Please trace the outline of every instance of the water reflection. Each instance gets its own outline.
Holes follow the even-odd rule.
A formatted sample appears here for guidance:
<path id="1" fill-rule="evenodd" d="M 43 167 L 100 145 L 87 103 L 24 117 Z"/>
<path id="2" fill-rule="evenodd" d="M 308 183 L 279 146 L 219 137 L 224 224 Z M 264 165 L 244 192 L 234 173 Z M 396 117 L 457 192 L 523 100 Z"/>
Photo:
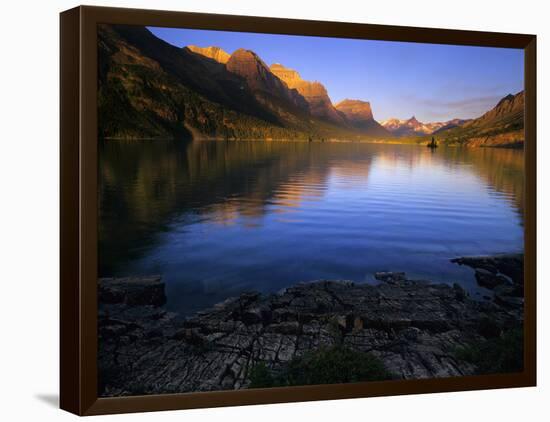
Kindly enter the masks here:
<path id="1" fill-rule="evenodd" d="M 273 291 L 298 281 L 322 278 L 342 278 L 364 281 L 376 270 L 403 270 L 419 277 L 461 282 L 472 290 L 470 270 L 447 263 L 450 257 L 463 254 L 507 252 L 522 250 L 523 176 L 523 153 L 518 150 L 439 148 L 436 152 L 419 146 L 342 143 L 212 142 L 187 143 L 172 141 L 111 142 L 100 144 L 100 276 L 161 273 L 167 281 L 171 306 L 188 313 L 246 289 Z"/>

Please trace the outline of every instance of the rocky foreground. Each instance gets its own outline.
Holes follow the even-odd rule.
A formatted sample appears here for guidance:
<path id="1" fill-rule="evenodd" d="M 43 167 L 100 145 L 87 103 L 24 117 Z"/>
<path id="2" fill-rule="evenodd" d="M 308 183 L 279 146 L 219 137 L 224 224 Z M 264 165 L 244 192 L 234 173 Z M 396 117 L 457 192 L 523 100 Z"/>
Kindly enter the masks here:
<path id="1" fill-rule="evenodd" d="M 521 325 L 523 318 L 523 256 L 461 258 L 454 262 L 475 268 L 475 277 L 481 285 L 493 291 L 493 299 L 485 301 L 472 300 L 460 285 L 434 284 L 427 281 L 409 280 L 404 273 L 377 273 L 378 285 L 357 284 L 346 281 L 319 281 L 298 284 L 278 294 L 264 296 L 258 293 L 246 293 L 223 302 L 184 320 L 165 310 L 164 284 L 160 277 L 99 279 L 99 395 L 110 396 L 249 388 L 251 372 L 260 365 L 271 374 L 283 373 L 289 364 L 309 352 L 339 346 L 355 352 L 364 352 L 380 361 L 391 378 L 411 379 L 468 375 L 480 373 L 475 362 L 456 352 L 485 342 Z"/>

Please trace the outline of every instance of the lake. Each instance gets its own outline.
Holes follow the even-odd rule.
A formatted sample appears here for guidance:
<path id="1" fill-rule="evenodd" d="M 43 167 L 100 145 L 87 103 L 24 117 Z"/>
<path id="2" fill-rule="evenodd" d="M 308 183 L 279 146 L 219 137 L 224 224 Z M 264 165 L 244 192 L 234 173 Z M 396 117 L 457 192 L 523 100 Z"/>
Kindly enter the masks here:
<path id="1" fill-rule="evenodd" d="M 161 274 L 166 284 L 169 309 L 188 315 L 244 291 L 276 292 L 297 282 L 324 279 L 344 279 L 359 282 L 374 282 L 373 273 L 379 271 L 405 271 L 409 277 L 449 283 L 458 282 L 477 298 L 487 293 L 475 285 L 472 269 L 454 264 L 448 260 L 457 256 L 518 252 L 523 252 L 524 156 L 522 150 L 481 148 L 439 148 L 432 150 L 424 146 L 351 143 L 176 141 L 101 141 L 99 175 L 100 192 L 99 271 L 101 277 Z"/>

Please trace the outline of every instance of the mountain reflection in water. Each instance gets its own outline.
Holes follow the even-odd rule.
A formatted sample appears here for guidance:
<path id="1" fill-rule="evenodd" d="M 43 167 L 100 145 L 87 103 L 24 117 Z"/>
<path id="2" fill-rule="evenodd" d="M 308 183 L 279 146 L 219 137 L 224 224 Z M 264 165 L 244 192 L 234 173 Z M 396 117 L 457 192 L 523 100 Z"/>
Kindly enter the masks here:
<path id="1" fill-rule="evenodd" d="M 470 269 L 448 262 L 454 256 L 523 251 L 524 155 L 520 150 L 485 148 L 439 148 L 434 151 L 422 146 L 343 143 L 255 142 L 101 141 L 100 145 L 99 276 L 161 274 L 167 283 L 168 306 L 187 315 L 245 290 L 274 292 L 300 281 L 319 279 L 349 279 L 359 282 L 372 280 L 372 272 L 384 270 L 405 271 L 412 277 L 462 284 L 474 294 L 479 294 Z"/>

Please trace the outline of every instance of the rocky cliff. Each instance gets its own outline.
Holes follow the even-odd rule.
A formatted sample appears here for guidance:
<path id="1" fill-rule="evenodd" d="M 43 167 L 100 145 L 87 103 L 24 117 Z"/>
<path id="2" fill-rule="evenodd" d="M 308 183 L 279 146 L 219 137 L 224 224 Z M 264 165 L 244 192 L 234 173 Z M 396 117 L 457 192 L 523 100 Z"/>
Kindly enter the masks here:
<path id="1" fill-rule="evenodd" d="M 345 119 L 340 115 L 332 104 L 325 87 L 319 82 L 306 81 L 302 79 L 297 71 L 286 67 L 277 63 L 270 66 L 271 72 L 284 82 L 290 89 L 295 89 L 304 97 L 308 104 L 312 114 L 318 117 L 340 125 L 345 125 Z"/>
<path id="2" fill-rule="evenodd" d="M 392 134 L 388 131 L 374 119 L 370 103 L 365 101 L 346 99 L 336 104 L 335 108 L 346 118 L 350 125 L 358 129 L 372 134 L 372 135 L 384 138 L 391 138 Z"/>
<path id="3" fill-rule="evenodd" d="M 219 63 L 224 64 L 229 60 L 231 54 L 229 54 L 219 47 L 214 46 L 204 47 L 200 47 L 192 45 L 185 47 L 195 53 L 212 59 Z"/>
<path id="4" fill-rule="evenodd" d="M 257 93 L 271 97 L 272 96 L 284 101 L 288 101 L 294 106 L 306 112 L 309 111 L 308 103 L 298 91 L 290 88 L 271 72 L 267 66 L 257 54 L 252 51 L 243 49 L 239 49 L 234 52 L 226 63 L 226 67 L 228 71 L 240 76 L 246 80 L 248 87 Z"/>

